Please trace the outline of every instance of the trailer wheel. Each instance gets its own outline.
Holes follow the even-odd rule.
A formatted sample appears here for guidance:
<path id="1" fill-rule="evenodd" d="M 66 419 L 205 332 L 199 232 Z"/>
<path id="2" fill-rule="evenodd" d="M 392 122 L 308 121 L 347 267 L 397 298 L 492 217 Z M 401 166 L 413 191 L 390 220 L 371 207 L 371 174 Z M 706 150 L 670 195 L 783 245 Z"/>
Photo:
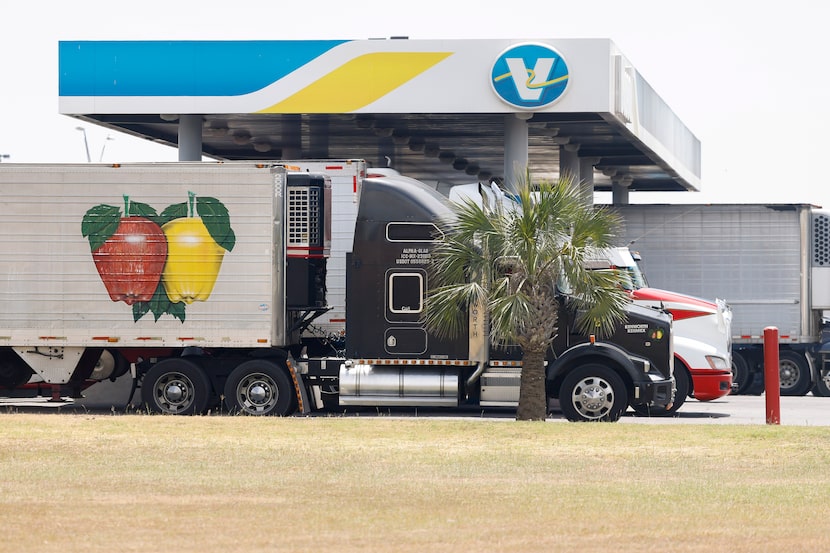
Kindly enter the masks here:
<path id="1" fill-rule="evenodd" d="M 804 355 L 793 351 L 780 351 L 779 359 L 780 395 L 785 396 L 803 396 L 809 391 L 812 381 L 809 366 Z"/>
<path id="2" fill-rule="evenodd" d="M 830 375 L 826 375 L 828 376 L 818 378 L 818 379 L 812 390 L 813 395 L 819 397 L 830 397 Z"/>
<path id="3" fill-rule="evenodd" d="M 90 376 L 90 379 L 100 381 L 108 379 L 113 381 L 124 374 L 129 370 L 129 363 L 118 350 L 104 349 L 97 361 Z"/>
<path id="4" fill-rule="evenodd" d="M 674 415 L 685 402 L 689 394 L 691 383 L 691 377 L 687 369 L 675 358 L 675 383 L 676 389 L 675 396 L 675 400 L 670 409 L 658 406 L 634 405 L 632 406 L 635 412 L 642 416 L 666 417 Z"/>
<path id="5" fill-rule="evenodd" d="M 567 419 L 574 422 L 597 421 L 614 422 L 618 421 L 627 405 L 626 387 L 620 376 L 610 368 L 596 364 L 588 364 L 576 368 L 566 375 L 562 382 L 559 397 L 561 410 Z"/>
<path id="6" fill-rule="evenodd" d="M 211 386 L 208 378 L 200 366 L 191 360 L 179 358 L 169 358 L 161 361 L 150 368 L 144 377 L 142 384 L 142 399 L 146 406 L 152 411 L 164 414 L 172 414 L 187 415 L 202 414 L 207 408 L 211 395 Z"/>
<path id="7" fill-rule="evenodd" d="M 732 354 L 732 378 L 735 389 L 735 395 L 744 394 L 748 390 L 752 383 L 752 376 L 747 362 L 741 354 L 733 351 Z"/>
<path id="8" fill-rule="evenodd" d="M 234 369 L 226 381 L 224 392 L 226 405 L 230 412 L 261 416 L 268 415 L 285 416 L 291 413 L 293 409 L 295 394 L 294 387 L 287 372 L 274 361 L 267 359 L 255 359 L 244 362 Z"/>

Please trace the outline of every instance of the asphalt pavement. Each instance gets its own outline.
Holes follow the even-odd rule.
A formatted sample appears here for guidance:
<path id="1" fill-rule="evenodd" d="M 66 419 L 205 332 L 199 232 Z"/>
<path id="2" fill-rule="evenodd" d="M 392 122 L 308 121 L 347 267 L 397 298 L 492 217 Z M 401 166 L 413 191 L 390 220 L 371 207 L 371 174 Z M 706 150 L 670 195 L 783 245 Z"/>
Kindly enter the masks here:
<path id="1" fill-rule="evenodd" d="M 708 402 L 702 402 L 689 398 L 673 417 L 640 417 L 629 411 L 620 421 L 624 423 L 641 424 L 726 424 L 767 425 L 767 413 L 766 396 L 731 396 Z M 830 398 L 808 395 L 801 397 L 781 397 L 779 403 L 779 424 L 783 426 L 830 426 Z"/>
<path id="2" fill-rule="evenodd" d="M 623 424 L 717 424 L 768 425 L 766 396 L 730 396 L 705 403 L 690 398 L 673 417 L 642 417 L 629 410 L 619 421 Z M 5 412 L 116 413 L 136 412 L 137 405 L 127 406 L 131 388 L 123 383 L 115 383 L 105 388 L 89 389 L 84 400 L 73 400 L 66 398 L 60 402 L 53 402 L 44 397 L 28 399 L 0 397 L 0 414 Z M 781 397 L 778 404 L 780 426 L 830 426 L 830 398 L 809 395 L 802 397 Z M 514 413 L 509 410 L 495 410 L 465 409 L 456 411 L 447 409 L 433 410 L 400 408 L 379 410 L 366 409 L 344 411 L 343 415 L 348 416 L 350 412 L 365 416 L 375 413 L 379 416 L 424 417 L 460 417 L 488 419 L 512 419 Z M 549 422 L 567 422 L 560 412 L 554 412 L 549 418 Z"/>

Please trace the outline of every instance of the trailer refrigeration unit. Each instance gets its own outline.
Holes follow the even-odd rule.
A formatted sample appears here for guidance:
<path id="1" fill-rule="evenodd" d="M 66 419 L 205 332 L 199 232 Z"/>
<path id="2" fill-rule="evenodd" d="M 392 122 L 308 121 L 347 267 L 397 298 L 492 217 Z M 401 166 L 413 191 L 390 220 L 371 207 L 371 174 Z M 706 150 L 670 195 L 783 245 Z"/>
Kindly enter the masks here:
<path id="1" fill-rule="evenodd" d="M 198 414 L 214 407 L 255 415 L 281 415 L 342 406 L 516 407 L 522 363 L 490 355 L 485 314 L 472 308 L 463 337 L 438 340 L 421 325 L 420 313 L 429 283 L 427 266 L 440 221 L 453 214 L 445 198 L 420 182 L 402 177 L 366 178 L 359 188 L 353 244 L 345 265 L 346 331 L 344 355 L 319 356 L 309 344 L 308 328 L 330 308 L 325 296 L 332 221 L 331 179 L 324 173 L 289 171 L 283 164 L 230 162 L 93 165 L 0 165 L 0 268 L 0 387 L 14 389 L 37 377 L 57 401 L 94 381 L 108 380 L 129 369 L 147 409 L 166 414 Z M 673 397 L 671 316 L 653 309 L 633 308 L 610 341 L 593 341 L 572 331 L 572 314 L 564 309 L 555 346 L 547 366 L 547 391 L 571 420 L 616 420 L 627 406 L 668 406 Z"/>
<path id="2" fill-rule="evenodd" d="M 655 205 L 633 204 L 613 207 L 625 218 L 625 229 L 622 238 L 643 253 L 641 264 L 652 286 L 669 287 L 693 296 L 725 298 L 732 310 L 732 361 L 736 393 L 759 393 L 763 391 L 763 337 L 765 327 L 776 327 L 779 333 L 780 391 L 781 395 L 803 395 L 811 390 L 817 395 L 830 396 L 827 355 L 830 351 L 827 321 L 830 314 L 830 213 L 806 204 L 733 204 Z"/>
<path id="3" fill-rule="evenodd" d="M 273 163 L 285 166 L 290 172 L 303 172 L 327 175 L 331 182 L 331 235 L 330 254 L 327 260 L 325 275 L 326 295 L 328 310 L 314 320 L 304 333 L 306 338 L 316 338 L 314 353 L 321 354 L 342 353 L 345 339 L 346 307 L 346 254 L 351 250 L 357 213 L 359 188 L 362 181 L 366 176 L 367 166 L 365 160 L 353 159 L 312 159 L 308 160 L 280 160 Z"/>

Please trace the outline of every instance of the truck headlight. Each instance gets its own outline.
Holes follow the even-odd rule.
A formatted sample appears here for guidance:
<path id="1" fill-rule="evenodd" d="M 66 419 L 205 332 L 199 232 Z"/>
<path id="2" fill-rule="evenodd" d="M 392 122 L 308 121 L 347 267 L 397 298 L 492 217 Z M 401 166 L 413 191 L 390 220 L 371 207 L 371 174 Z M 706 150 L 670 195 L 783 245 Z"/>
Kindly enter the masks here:
<path id="1" fill-rule="evenodd" d="M 634 356 L 630 356 L 630 360 L 639 368 L 641 369 L 644 374 L 648 374 L 651 370 L 651 364 L 648 359 Z"/>
<path id="2" fill-rule="evenodd" d="M 707 355 L 706 359 L 711 368 L 715 370 L 732 370 L 730 365 L 725 358 L 718 356 L 711 355 Z"/>

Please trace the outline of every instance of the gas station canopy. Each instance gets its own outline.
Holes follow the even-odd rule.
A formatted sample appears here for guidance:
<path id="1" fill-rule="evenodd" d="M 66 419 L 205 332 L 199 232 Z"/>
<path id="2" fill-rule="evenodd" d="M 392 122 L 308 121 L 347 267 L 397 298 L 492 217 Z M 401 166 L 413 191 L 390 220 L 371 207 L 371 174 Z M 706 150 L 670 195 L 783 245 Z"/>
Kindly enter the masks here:
<path id="1" fill-rule="evenodd" d="M 526 165 L 534 179 L 553 179 L 566 172 L 600 191 L 694 191 L 700 184 L 700 143 L 609 39 L 501 40 L 380 40 L 256 41 L 64 41 L 59 44 L 59 105 L 60 113 L 179 148 L 179 160 L 194 160 L 204 156 L 227 160 L 332 159 L 365 159 L 375 166 L 389 166 L 409 176 L 441 186 L 503 178 L 509 180 Z"/>

